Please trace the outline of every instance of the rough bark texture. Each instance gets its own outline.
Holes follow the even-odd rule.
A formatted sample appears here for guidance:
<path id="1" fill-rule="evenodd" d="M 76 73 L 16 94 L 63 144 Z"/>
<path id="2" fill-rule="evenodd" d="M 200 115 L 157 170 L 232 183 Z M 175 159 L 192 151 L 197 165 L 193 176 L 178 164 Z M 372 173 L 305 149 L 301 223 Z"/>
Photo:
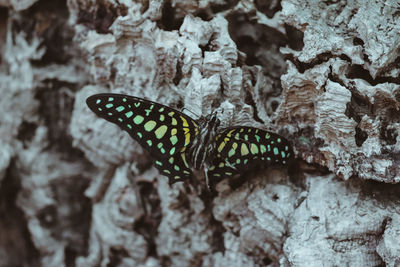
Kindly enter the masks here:
<path id="1" fill-rule="evenodd" d="M 34 1 L 0 0 L 0 266 L 308 266 L 400 266 L 400 112 L 400 5 L 398 1 L 331 1 L 259 0 L 223 1 L 219 0 L 191 1 L 162 0 L 124 1 L 102 0 Z M 248 176 L 245 183 L 234 187 L 226 179 L 216 186 L 217 195 L 200 194 L 191 183 L 177 183 L 170 187 L 166 177 L 160 175 L 139 145 L 116 126 L 96 117 L 85 105 L 86 96 L 101 92 L 126 93 L 190 111 L 189 116 L 205 115 L 217 110 L 224 125 L 246 125 L 267 129 L 285 136 L 293 143 L 298 163 L 288 171 L 271 168 Z"/>

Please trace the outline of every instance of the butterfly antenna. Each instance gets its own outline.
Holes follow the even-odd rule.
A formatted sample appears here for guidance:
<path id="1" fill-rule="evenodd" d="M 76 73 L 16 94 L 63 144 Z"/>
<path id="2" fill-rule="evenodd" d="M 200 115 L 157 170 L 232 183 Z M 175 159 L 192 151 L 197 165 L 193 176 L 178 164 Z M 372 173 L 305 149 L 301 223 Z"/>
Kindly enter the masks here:
<path id="1" fill-rule="evenodd" d="M 194 112 L 189 109 L 188 109 L 184 107 L 182 108 L 182 112 L 185 110 L 189 111 L 191 114 L 198 118 L 202 117 L 200 116 Z"/>

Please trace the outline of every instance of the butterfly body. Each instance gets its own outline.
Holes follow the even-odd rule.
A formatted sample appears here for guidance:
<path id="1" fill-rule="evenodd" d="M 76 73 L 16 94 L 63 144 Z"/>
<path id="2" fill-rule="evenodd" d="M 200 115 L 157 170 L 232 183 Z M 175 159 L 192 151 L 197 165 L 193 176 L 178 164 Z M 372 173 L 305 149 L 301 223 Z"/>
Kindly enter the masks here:
<path id="1" fill-rule="evenodd" d="M 215 113 L 206 117 L 201 117 L 199 120 L 199 134 L 195 138 L 191 146 L 188 151 L 188 157 L 192 167 L 197 170 L 201 169 L 205 164 L 210 164 L 210 159 L 214 156 L 211 154 L 215 151 L 216 141 L 215 143 L 216 136 L 218 132 L 220 122 L 217 118 Z"/>
<path id="2" fill-rule="evenodd" d="M 275 164 L 286 164 L 293 156 L 293 152 L 289 142 L 279 135 L 256 128 L 241 126 L 222 128 L 216 113 L 211 114 L 196 120 L 181 112 L 164 105 L 137 97 L 118 94 L 97 94 L 89 97 L 86 101 L 90 109 L 99 116 L 117 125 L 126 131 L 148 151 L 153 159 L 156 167 L 162 174 L 168 177 L 170 183 L 190 179 L 193 174 L 192 170 L 204 168 L 206 177 L 213 183 L 227 177 L 231 177 L 237 174 L 241 174 L 250 168 L 256 166 L 269 166 Z"/>

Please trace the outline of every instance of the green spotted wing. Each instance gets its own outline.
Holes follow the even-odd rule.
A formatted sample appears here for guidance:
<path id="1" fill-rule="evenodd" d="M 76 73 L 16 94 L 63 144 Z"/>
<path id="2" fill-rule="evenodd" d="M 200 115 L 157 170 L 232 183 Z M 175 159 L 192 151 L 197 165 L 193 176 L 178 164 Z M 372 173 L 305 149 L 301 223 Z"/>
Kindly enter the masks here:
<path id="1" fill-rule="evenodd" d="M 265 167 L 276 164 L 286 164 L 293 156 L 293 152 L 290 143 L 284 138 L 277 134 L 251 127 L 239 127 L 227 128 L 218 133 L 216 137 L 216 155 L 212 161 L 208 169 L 208 178 L 212 184 L 226 177 L 231 177 L 237 174 L 241 174 L 244 172 L 257 166 Z"/>
<path id="2" fill-rule="evenodd" d="M 154 161 L 156 166 L 162 174 L 168 176 L 171 183 L 187 179 L 192 176 L 192 172 L 186 160 L 185 151 L 199 132 L 196 122 L 188 116 L 176 110 L 161 104 L 133 96 L 118 94 L 105 93 L 93 95 L 87 98 L 86 102 L 90 109 L 100 117 L 117 125 L 122 129 L 129 133 L 132 138 L 139 142 L 142 147 L 149 151 Z"/>

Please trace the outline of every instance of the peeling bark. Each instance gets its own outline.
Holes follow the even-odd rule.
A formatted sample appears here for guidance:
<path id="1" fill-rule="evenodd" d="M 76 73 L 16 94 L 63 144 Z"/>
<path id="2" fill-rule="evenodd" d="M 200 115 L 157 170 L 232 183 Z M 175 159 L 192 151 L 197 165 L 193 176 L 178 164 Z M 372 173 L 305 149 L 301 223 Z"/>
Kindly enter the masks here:
<path id="1" fill-rule="evenodd" d="M 397 1 L 247 1 L 87 1 L 83 0 L 53 1 L 0 1 L 0 172 L 0 266 L 344 266 L 398 266 L 400 262 L 399 230 L 400 178 L 400 84 L 399 73 L 400 7 Z M 252 171 L 237 185 L 226 179 L 216 185 L 214 194 L 200 190 L 202 181 L 179 183 L 169 186 L 166 178 L 153 167 L 148 153 L 116 126 L 98 118 L 86 107 L 85 98 L 99 92 L 126 93 L 184 110 L 193 118 L 217 111 L 224 126 L 245 125 L 273 131 L 291 140 L 297 157 L 296 163 L 287 170 L 276 168 Z"/>

